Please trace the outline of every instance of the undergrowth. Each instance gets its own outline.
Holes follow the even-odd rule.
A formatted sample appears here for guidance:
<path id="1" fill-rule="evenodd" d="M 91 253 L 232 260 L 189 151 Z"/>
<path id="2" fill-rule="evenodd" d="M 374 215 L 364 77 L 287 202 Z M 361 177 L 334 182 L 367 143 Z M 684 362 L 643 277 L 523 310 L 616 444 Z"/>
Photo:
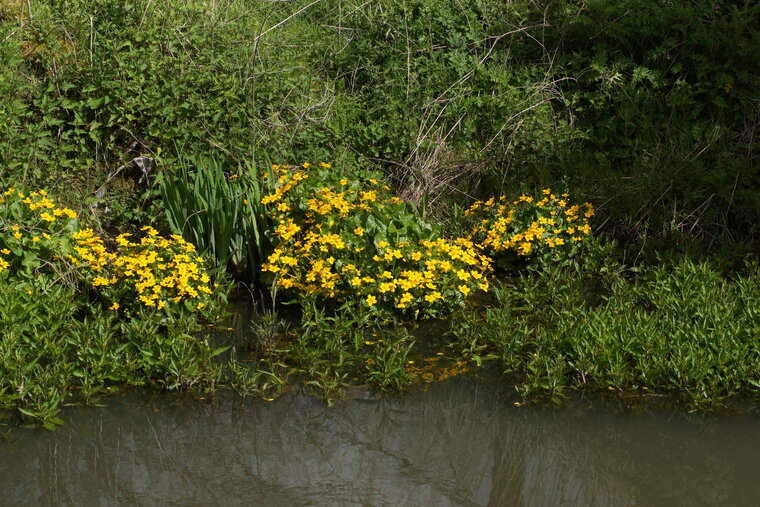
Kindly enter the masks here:
<path id="1" fill-rule="evenodd" d="M 471 313 L 454 322 L 455 349 L 466 353 L 492 357 L 517 383 L 517 388 L 525 400 L 548 399 L 558 402 L 571 390 L 600 391 L 649 396 L 668 396 L 694 409 L 714 409 L 739 398 L 756 398 L 760 392 L 758 316 L 760 311 L 760 274 L 757 264 L 748 264 L 742 272 L 727 277 L 707 261 L 682 260 L 676 263 L 640 269 L 636 274 L 613 268 L 594 280 L 567 270 L 550 270 L 538 276 L 528 275 L 499 285 L 495 291 L 498 303 L 480 313 Z"/>

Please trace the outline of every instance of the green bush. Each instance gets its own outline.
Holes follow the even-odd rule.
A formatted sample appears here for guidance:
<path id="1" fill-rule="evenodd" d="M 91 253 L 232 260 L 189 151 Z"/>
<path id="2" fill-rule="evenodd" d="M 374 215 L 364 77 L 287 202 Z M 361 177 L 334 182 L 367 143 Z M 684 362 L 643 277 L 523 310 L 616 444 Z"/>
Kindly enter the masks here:
<path id="1" fill-rule="evenodd" d="M 54 286 L 45 290 L 20 290 L 9 278 L 0 279 L 0 410 L 16 409 L 50 429 L 64 422 L 57 415 L 65 403 L 90 402 L 125 385 L 146 385 L 169 390 L 195 390 L 201 392 L 215 389 L 220 380 L 222 369 L 212 358 L 221 351 L 212 349 L 206 341 L 190 335 L 200 329 L 194 319 L 162 320 L 155 314 L 140 314 L 127 319 L 98 305 L 91 304 L 72 287 Z"/>
<path id="2" fill-rule="evenodd" d="M 577 1 L 554 1 L 546 11 L 551 28 L 547 33 L 546 44 L 553 53 L 554 74 L 559 80 L 566 113 L 573 116 L 575 127 L 584 132 L 584 139 L 574 145 L 572 153 L 563 152 L 561 163 L 552 171 L 555 178 L 565 177 L 588 192 L 605 198 L 607 212 L 613 219 L 611 229 L 628 237 L 668 235 L 671 230 L 687 231 L 695 236 L 711 239 L 736 235 L 755 237 L 760 210 L 754 197 L 759 182 L 752 144 L 758 133 L 757 108 L 757 86 L 760 57 L 755 49 L 760 43 L 760 5 L 754 2 L 680 2 L 643 0 L 630 2 Z"/>
<path id="3" fill-rule="evenodd" d="M 39 0 L 29 14 L 13 4 L 0 14 L 0 56 L 10 64 L 0 72 L 0 162 L 17 180 L 40 186 L 75 189 L 80 196 L 91 194 L 107 180 L 103 222 L 124 228 L 151 219 L 153 194 L 125 172 L 108 177 L 137 156 L 150 155 L 171 168 L 183 154 L 217 159 L 223 167 L 237 167 L 240 160 L 334 160 L 349 169 L 370 165 L 385 170 L 404 199 L 420 203 L 426 194 L 432 207 L 447 215 L 451 202 L 468 206 L 470 196 L 526 192 L 559 185 L 602 205 L 606 231 L 635 243 L 643 237 L 668 238 L 674 230 L 701 239 L 754 238 L 760 210 L 754 196 L 759 185 L 753 148 L 758 129 L 756 93 L 760 7 L 753 2 L 709 2 L 556 0 L 540 5 L 527 0 L 454 3 L 438 0 L 353 4 L 346 2 L 227 2 L 225 9 L 203 0 L 154 2 Z"/>
<path id="4" fill-rule="evenodd" d="M 167 389 L 214 390 L 221 379 L 222 367 L 212 359 L 227 347 L 213 349 L 204 337 L 192 336 L 202 331 L 201 320 L 218 316 L 224 295 L 210 286 L 210 279 L 192 245 L 178 237 L 162 239 L 152 227 L 144 227 L 146 235 L 137 242 L 124 235 L 116 238 L 114 251 L 90 229 L 79 230 L 77 216 L 72 210 L 56 204 L 46 191 L 27 192 L 22 189 L 8 188 L 0 196 L 0 410 L 15 409 L 51 428 L 63 422 L 56 416 L 64 403 L 94 400 L 97 396 L 121 385 L 154 385 Z"/>

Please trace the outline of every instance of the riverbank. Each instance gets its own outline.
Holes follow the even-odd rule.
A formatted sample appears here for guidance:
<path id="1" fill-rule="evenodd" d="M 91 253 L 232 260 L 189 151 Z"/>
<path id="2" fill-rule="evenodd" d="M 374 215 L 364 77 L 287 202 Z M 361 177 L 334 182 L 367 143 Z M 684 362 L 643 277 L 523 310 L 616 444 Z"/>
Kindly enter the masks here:
<path id="1" fill-rule="evenodd" d="M 485 1 L 474 4 L 413 0 L 356 6 L 349 2 L 258 2 L 199 0 L 153 2 L 10 0 L 0 11 L 0 97 L 0 410 L 16 411 L 50 429 L 60 425 L 59 410 L 69 403 L 91 404 L 125 386 L 140 385 L 204 395 L 228 388 L 243 397 L 275 399 L 295 377 L 330 404 L 352 385 L 392 393 L 489 362 L 516 385 L 521 403 L 560 402 L 572 392 L 667 395 L 689 410 L 717 410 L 734 400 L 758 397 L 758 252 L 757 98 L 760 4 L 716 8 L 712 3 L 636 0 L 635 7 L 571 0 L 559 0 L 541 8 L 531 1 Z M 256 303 L 258 312 L 243 343 L 217 335 L 232 293 Z M 441 337 L 416 337 L 413 326 L 427 318 L 446 321 Z"/>

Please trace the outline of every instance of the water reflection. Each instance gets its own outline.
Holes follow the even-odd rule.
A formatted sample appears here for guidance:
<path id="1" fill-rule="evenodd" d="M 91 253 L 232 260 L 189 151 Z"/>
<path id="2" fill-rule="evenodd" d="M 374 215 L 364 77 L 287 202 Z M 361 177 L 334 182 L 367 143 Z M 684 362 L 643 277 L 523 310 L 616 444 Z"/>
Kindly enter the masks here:
<path id="1" fill-rule="evenodd" d="M 274 403 L 254 402 L 242 407 L 227 401 L 215 407 L 170 396 L 124 395 L 107 399 L 108 408 L 73 408 L 66 413 L 67 426 L 55 433 L 14 429 L 6 444 L 0 444 L 0 488 L 6 501 L 15 505 L 215 505 L 220 504 L 303 505 L 608 505 L 661 504 L 676 505 L 755 504 L 760 495 L 760 421 L 755 418 L 720 418 L 655 415 L 624 415 L 601 407 L 585 410 L 512 407 L 509 388 L 455 377 L 422 391 L 396 397 L 339 402 L 329 409 L 316 399 L 294 394 Z"/>

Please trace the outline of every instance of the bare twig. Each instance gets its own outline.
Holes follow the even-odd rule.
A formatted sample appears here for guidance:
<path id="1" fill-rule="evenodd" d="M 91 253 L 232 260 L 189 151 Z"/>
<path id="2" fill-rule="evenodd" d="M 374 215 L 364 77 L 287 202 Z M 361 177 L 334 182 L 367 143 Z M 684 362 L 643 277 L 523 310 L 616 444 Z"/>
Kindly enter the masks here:
<path id="1" fill-rule="evenodd" d="M 93 64 L 93 56 L 94 34 L 94 17 L 91 16 L 89 22 L 90 20 L 90 26 L 89 49 L 89 56 L 90 66 L 94 65 Z"/>
<path id="2" fill-rule="evenodd" d="M 258 35 L 254 41 L 255 44 L 268 33 L 274 30 L 280 26 L 286 23 L 293 18 L 310 7 L 320 2 L 322 0 L 314 0 L 297 11 L 284 19 L 278 23 Z"/>

